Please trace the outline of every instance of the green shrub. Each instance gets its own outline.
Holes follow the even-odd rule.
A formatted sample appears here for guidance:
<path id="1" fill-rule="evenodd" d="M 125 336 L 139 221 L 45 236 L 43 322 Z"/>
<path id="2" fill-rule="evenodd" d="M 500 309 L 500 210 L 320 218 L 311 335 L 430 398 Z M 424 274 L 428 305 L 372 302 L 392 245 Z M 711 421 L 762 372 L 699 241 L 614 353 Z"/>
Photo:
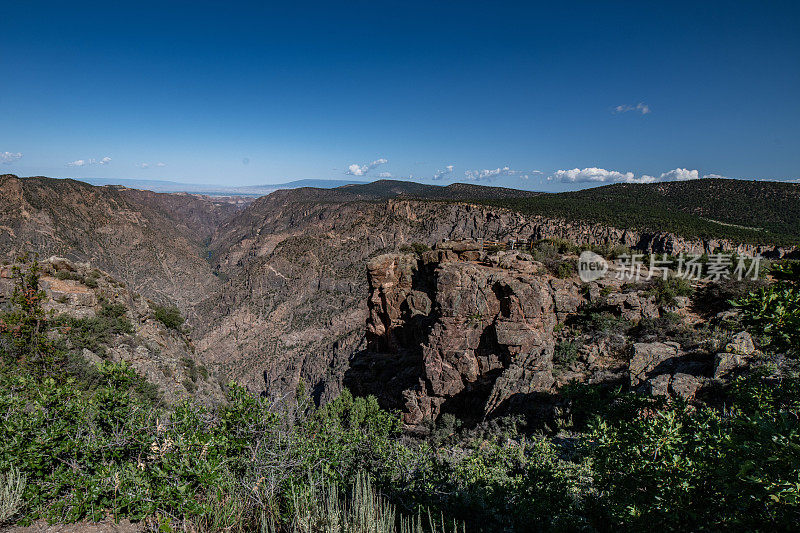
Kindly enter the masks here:
<path id="1" fill-rule="evenodd" d="M 55 319 L 54 324 L 64 336 L 69 344 L 69 348 L 80 351 L 87 349 L 104 357 L 107 347 L 115 335 L 128 335 L 133 334 L 134 330 L 126 315 L 126 307 L 121 304 L 111 304 L 107 302 L 103 302 L 95 317 L 77 318 L 65 315 Z"/>
<path id="2" fill-rule="evenodd" d="M 180 331 L 185 320 L 177 306 L 172 305 L 168 306 L 156 305 L 151 305 L 152 311 L 153 309 L 155 319 L 162 323 L 165 326 L 170 329 Z"/>
<path id="3" fill-rule="evenodd" d="M 425 252 L 430 250 L 430 247 L 424 243 L 414 242 L 409 245 L 405 244 L 400 247 L 400 252 L 405 253 L 414 253 L 419 256 L 420 256 Z"/>
<path id="4" fill-rule="evenodd" d="M 563 340 L 555 345 L 553 360 L 555 367 L 563 370 L 577 360 L 580 349 L 583 343 L 580 340 L 575 339 L 571 340 Z"/>
<path id="5" fill-rule="evenodd" d="M 739 310 L 742 321 L 751 331 L 765 340 L 766 347 L 775 351 L 784 351 L 796 357 L 800 355 L 800 264 L 793 263 L 785 265 L 776 265 L 773 269 L 776 281 L 745 296 L 733 303 Z"/>
<path id="6" fill-rule="evenodd" d="M 553 274 L 560 279 L 565 279 L 571 277 L 577 273 L 577 268 L 576 264 L 574 260 L 564 260 L 557 263 L 548 266 Z"/>
<path id="7" fill-rule="evenodd" d="M 662 316 L 655 318 L 643 318 L 630 330 L 631 335 L 643 341 L 648 341 L 652 338 L 662 341 L 669 340 L 677 341 L 681 344 L 688 344 L 697 339 L 693 329 L 685 324 L 682 317 L 675 313 L 663 313 Z"/>
<path id="8" fill-rule="evenodd" d="M 62 270 L 55 273 L 55 277 L 60 280 L 64 280 L 83 281 L 83 277 L 78 274 L 78 273 L 66 270 Z"/>
<path id="9" fill-rule="evenodd" d="M 753 280 L 749 279 L 738 280 L 734 279 L 724 279 L 717 282 L 710 282 L 698 288 L 695 293 L 693 300 L 697 308 L 707 316 L 714 315 L 723 311 L 729 310 L 733 307 L 732 302 L 741 300 L 753 292 L 755 292 L 767 285 L 766 280 L 762 279 Z"/>
<path id="10" fill-rule="evenodd" d="M 655 278 L 649 284 L 646 294 L 650 296 L 654 296 L 656 304 L 660 306 L 670 306 L 675 305 L 677 297 L 691 296 L 694 290 L 691 284 L 687 279 L 679 277 L 670 277 L 666 278 Z"/>
<path id="11" fill-rule="evenodd" d="M 800 478 L 796 467 L 800 445 L 800 425 L 796 416 L 800 386 L 796 380 L 768 383 L 758 378 L 755 382 L 743 383 L 734 398 L 738 402 L 725 413 L 708 408 L 696 408 L 679 403 L 661 409 L 642 408 L 633 416 L 614 419 L 599 419 L 594 423 L 587 450 L 594 465 L 597 487 L 612 522 L 626 523 L 628 529 L 641 530 L 656 528 L 671 530 L 790 530 L 800 516 Z"/>
<path id="12" fill-rule="evenodd" d="M 585 320 L 584 327 L 585 331 L 605 337 L 616 335 L 625 335 L 634 325 L 631 321 L 608 311 L 596 311 L 594 312 L 589 312 L 588 316 Z"/>
<path id="13" fill-rule="evenodd" d="M 429 436 L 429 440 L 433 446 L 438 447 L 453 440 L 462 424 L 462 423 L 456 416 L 451 413 L 444 413 L 432 424 L 432 428 Z"/>
<path id="14" fill-rule="evenodd" d="M 196 379 L 192 381 L 191 377 L 183 380 L 182 384 L 187 392 L 192 393 L 196 392 L 198 388 L 197 384 L 195 383 Z"/>
<path id="15" fill-rule="evenodd" d="M 602 256 L 608 259 L 613 260 L 623 256 L 630 256 L 632 250 L 627 246 L 619 244 L 613 245 L 608 243 L 603 245 L 587 245 L 581 246 L 581 250 L 589 250 Z"/>

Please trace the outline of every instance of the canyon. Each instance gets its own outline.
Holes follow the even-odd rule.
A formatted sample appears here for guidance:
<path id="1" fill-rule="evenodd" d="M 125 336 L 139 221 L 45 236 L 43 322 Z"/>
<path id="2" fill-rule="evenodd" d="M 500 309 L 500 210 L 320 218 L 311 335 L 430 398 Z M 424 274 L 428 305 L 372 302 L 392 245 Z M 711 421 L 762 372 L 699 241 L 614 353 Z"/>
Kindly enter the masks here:
<path id="1" fill-rule="evenodd" d="M 256 200 L 156 193 L 110 186 L 96 187 L 75 181 L 9 176 L 0 177 L 0 255 L 10 262 L 22 251 L 86 263 L 125 283 L 132 297 L 159 304 L 176 304 L 186 318 L 194 349 L 192 357 L 222 379 L 234 379 L 254 391 L 281 398 L 307 390 L 321 403 L 337 396 L 344 386 L 363 393 L 376 392 L 385 405 L 404 410 L 407 426 L 416 428 L 443 412 L 473 413 L 475 419 L 520 409 L 530 396 L 547 397 L 565 375 L 580 379 L 627 379 L 626 371 L 603 347 L 587 347 L 577 364 L 553 375 L 554 330 L 603 287 L 586 292 L 577 279 L 556 279 L 524 254 L 505 252 L 492 256 L 473 250 L 453 250 L 454 241 L 518 241 L 527 245 L 549 238 L 580 244 L 629 247 L 647 253 L 711 253 L 719 250 L 776 258 L 796 256 L 796 248 L 790 245 L 740 243 L 728 239 L 685 237 L 671 232 L 620 228 L 578 220 L 555 219 L 488 205 L 478 200 L 527 197 L 535 193 L 471 186 L 440 188 L 433 197 L 419 198 L 420 190 L 396 184 L 340 187 L 332 190 L 310 189 L 281 190 Z M 657 317 L 663 312 L 641 295 L 624 294 L 619 286 L 604 291 L 616 295 L 620 312 Z M 689 374 L 683 366 L 671 374 L 713 378 L 714 362 L 704 361 Z M 435 249 L 420 256 L 399 251 L 412 245 Z"/>

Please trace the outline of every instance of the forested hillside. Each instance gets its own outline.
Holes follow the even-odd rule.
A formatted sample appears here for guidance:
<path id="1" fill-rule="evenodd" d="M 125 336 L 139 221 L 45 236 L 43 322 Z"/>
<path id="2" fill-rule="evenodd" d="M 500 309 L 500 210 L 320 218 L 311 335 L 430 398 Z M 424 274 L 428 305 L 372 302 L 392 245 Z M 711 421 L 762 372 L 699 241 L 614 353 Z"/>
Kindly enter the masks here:
<path id="1" fill-rule="evenodd" d="M 525 214 L 602 224 L 622 229 L 670 232 L 686 238 L 718 238 L 743 243 L 787 245 L 800 243 L 800 184 L 728 179 L 700 179 L 691 181 L 645 184 L 616 184 L 572 192 L 545 193 L 460 183 L 442 186 L 392 180 L 379 180 L 365 185 L 349 185 L 332 189 L 304 188 L 285 193 L 295 201 L 319 202 L 376 201 L 393 198 L 451 202 L 469 202 L 511 209 Z"/>
<path id="2" fill-rule="evenodd" d="M 504 207 L 530 214 L 593 222 L 625 228 L 673 232 L 684 237 L 725 238 L 740 242 L 751 243 L 797 244 L 800 240 L 800 185 L 788 183 L 717 179 L 704 179 L 681 182 L 646 184 L 618 184 L 572 192 L 545 194 L 524 198 L 477 200 L 482 203 Z"/>

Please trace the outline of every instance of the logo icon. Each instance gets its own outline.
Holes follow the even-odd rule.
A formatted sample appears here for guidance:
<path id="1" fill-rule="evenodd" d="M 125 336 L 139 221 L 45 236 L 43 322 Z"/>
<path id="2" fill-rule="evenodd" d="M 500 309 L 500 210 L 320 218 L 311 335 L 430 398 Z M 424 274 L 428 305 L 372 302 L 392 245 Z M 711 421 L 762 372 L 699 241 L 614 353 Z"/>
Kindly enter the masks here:
<path id="1" fill-rule="evenodd" d="M 596 253 L 587 250 L 580 254 L 578 265 L 578 271 L 580 279 L 584 282 L 588 282 L 595 281 L 602 278 L 608 272 L 609 266 L 607 261 L 603 257 Z"/>

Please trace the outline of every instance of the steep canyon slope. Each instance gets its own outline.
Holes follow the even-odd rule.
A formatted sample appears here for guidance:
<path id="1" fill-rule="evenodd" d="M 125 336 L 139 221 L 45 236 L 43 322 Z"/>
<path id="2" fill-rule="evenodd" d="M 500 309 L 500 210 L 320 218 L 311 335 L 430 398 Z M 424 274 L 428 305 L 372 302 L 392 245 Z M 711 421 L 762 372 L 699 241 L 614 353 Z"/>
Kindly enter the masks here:
<path id="1" fill-rule="evenodd" d="M 174 302 L 190 315 L 194 306 L 217 285 L 217 278 L 209 271 L 204 244 L 220 222 L 240 208 L 237 203 L 186 195 L 170 195 L 113 187 L 95 187 L 79 181 L 44 178 L 20 178 L 4 174 L 0 179 L 0 255 L 9 262 L 22 252 L 35 252 L 44 258 L 55 255 L 81 262 L 88 262 L 120 279 L 145 296 L 154 300 Z"/>

